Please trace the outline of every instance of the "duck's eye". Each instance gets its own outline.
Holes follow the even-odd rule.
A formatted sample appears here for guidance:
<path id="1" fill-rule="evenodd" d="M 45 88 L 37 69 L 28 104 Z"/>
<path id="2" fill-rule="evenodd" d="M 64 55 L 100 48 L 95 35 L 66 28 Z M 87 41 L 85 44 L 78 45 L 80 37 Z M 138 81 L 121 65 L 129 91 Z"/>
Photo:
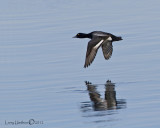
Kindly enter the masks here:
<path id="1" fill-rule="evenodd" d="M 78 34 L 77 34 L 78 36 L 80 35 Z"/>

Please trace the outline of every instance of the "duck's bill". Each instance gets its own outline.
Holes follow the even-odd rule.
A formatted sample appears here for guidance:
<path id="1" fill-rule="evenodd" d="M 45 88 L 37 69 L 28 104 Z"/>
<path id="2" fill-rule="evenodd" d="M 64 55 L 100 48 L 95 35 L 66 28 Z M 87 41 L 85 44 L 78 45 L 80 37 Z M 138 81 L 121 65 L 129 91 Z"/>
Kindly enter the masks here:
<path id="1" fill-rule="evenodd" d="M 73 37 L 71 38 L 78 38 L 75 36 Z"/>

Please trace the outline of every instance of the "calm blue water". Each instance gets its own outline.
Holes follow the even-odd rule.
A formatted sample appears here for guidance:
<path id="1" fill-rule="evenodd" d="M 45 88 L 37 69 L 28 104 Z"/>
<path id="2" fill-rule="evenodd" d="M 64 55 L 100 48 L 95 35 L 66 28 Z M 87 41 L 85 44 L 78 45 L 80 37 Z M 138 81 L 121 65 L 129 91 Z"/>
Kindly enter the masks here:
<path id="1" fill-rule="evenodd" d="M 73 0 L 68 1 L 62 0 L 15 0 L 13 1 L 9 0 L 1 1 L 0 8 L 0 104 L 0 127 L 7 128 L 15 127 L 20 128 L 24 127 L 28 128 L 32 127 L 37 128 L 102 128 L 106 127 L 113 128 L 156 128 L 160 127 L 160 73 L 160 28 L 160 1 L 156 0 L 152 0 L 130 1 L 126 0 L 120 1 L 116 0 L 112 1 L 100 0 L 83 0 L 79 1 Z M 85 70 L 83 67 L 88 39 L 77 39 L 71 38 L 79 32 L 90 32 L 95 30 L 99 30 L 109 32 L 123 37 L 123 41 L 113 43 L 113 54 L 110 60 L 105 61 L 100 48 L 95 59 L 91 66 Z M 107 80 L 111 80 L 112 86 L 105 85 Z M 90 84 L 85 84 L 87 80 Z"/>

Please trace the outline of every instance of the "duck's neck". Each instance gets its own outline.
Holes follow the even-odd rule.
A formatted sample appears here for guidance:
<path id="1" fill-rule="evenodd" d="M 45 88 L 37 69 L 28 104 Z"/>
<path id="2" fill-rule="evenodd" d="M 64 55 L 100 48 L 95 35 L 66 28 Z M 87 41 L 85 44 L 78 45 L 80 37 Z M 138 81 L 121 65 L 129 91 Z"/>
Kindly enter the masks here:
<path id="1" fill-rule="evenodd" d="M 90 33 L 88 34 L 82 33 L 82 38 L 90 38 L 91 40 L 92 37 Z"/>

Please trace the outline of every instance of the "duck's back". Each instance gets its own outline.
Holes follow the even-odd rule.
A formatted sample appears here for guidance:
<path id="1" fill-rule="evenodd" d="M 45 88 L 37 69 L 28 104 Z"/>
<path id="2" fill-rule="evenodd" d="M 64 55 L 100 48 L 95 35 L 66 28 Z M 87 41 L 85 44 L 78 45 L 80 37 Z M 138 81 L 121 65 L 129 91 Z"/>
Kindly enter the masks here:
<path id="1" fill-rule="evenodd" d="M 118 37 L 110 33 L 99 31 L 93 31 L 92 33 L 92 37 L 97 37 L 95 36 L 100 37 L 104 38 L 103 37 L 105 38 L 109 36 L 112 38 L 112 41 L 118 41 L 123 39 L 120 37 Z"/>
<path id="2" fill-rule="evenodd" d="M 92 36 L 103 36 L 101 37 L 105 36 L 103 37 L 108 36 L 111 34 L 109 33 L 108 33 L 100 31 L 94 31 L 90 34 L 92 34 Z"/>

